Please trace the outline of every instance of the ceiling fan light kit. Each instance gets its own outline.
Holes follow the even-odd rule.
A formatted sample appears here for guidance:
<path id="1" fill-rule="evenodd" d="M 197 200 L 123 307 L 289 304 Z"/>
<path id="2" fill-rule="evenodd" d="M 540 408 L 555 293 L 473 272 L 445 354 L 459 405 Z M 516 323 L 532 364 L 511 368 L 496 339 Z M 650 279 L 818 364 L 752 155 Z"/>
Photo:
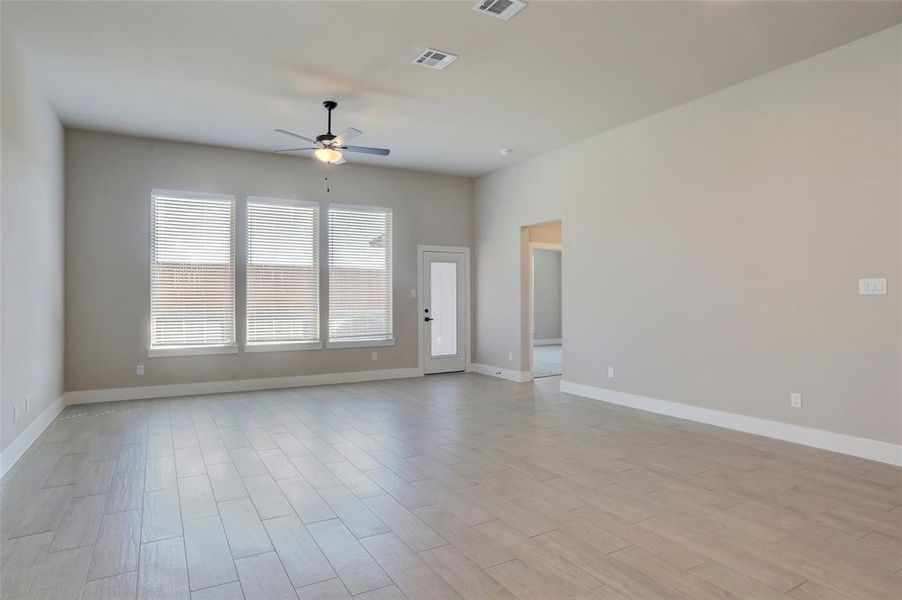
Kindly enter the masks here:
<path id="1" fill-rule="evenodd" d="M 365 147 L 361 146 L 348 146 L 347 142 L 361 135 L 361 131 L 354 128 L 348 128 L 337 135 L 333 134 L 331 130 L 332 111 L 339 105 L 333 100 L 323 101 L 323 105 L 327 111 L 327 132 L 319 135 L 314 139 L 283 129 L 275 129 L 274 131 L 281 134 L 300 139 L 313 145 L 309 147 L 276 150 L 276 152 L 289 152 L 313 150 L 315 158 L 327 164 L 341 164 L 345 161 L 343 152 L 359 153 L 386 156 L 390 153 L 389 149 Z"/>

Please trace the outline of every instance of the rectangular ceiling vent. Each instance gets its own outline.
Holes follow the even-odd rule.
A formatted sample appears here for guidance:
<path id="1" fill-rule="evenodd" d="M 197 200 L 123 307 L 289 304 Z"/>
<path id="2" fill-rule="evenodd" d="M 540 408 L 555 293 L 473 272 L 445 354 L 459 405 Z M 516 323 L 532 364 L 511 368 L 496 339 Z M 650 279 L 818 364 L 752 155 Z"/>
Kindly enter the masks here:
<path id="1" fill-rule="evenodd" d="M 505 20 L 509 19 L 526 7 L 526 2 L 519 0 L 481 0 L 472 8 L 476 11 Z"/>
<path id="2" fill-rule="evenodd" d="M 416 64 L 436 70 L 441 70 L 445 68 L 456 60 L 458 56 L 445 52 L 432 49 L 426 49 L 417 56 L 412 62 Z"/>

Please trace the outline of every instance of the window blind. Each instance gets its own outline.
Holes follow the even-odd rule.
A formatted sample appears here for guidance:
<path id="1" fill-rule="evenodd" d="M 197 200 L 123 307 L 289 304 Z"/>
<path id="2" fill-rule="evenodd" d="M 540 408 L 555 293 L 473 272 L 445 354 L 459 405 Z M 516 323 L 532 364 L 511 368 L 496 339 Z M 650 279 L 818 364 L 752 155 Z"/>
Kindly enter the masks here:
<path id="1" fill-rule="evenodd" d="M 230 347 L 235 345 L 234 302 L 234 197 L 222 195 L 161 191 L 155 190 L 152 195 L 151 284 L 151 349 Z"/>
<path id="2" fill-rule="evenodd" d="M 247 297 L 247 344 L 307 342 L 317 342 L 319 338 L 319 208 L 315 203 L 257 198 L 249 198 L 247 206 L 248 228 Z"/>
<path id="3" fill-rule="evenodd" d="M 353 341 L 386 340 L 392 338 L 392 215 L 391 209 L 332 204 L 328 210 L 329 318 L 329 341 Z"/>

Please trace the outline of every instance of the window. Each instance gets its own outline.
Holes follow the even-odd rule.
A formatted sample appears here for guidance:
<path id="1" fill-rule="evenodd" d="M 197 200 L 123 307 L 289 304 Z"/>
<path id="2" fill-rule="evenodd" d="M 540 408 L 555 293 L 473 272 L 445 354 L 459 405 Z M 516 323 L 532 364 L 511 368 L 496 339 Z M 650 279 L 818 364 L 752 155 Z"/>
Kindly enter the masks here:
<path id="1" fill-rule="evenodd" d="M 318 229 L 319 211 L 317 203 L 249 197 L 247 207 L 247 350 L 297 349 L 304 346 L 319 347 L 319 246 Z"/>
<path id="2" fill-rule="evenodd" d="M 235 352 L 234 254 L 233 231 L 235 201 L 233 196 L 153 190 L 152 200 L 150 356 Z"/>
<path id="3" fill-rule="evenodd" d="M 332 204 L 328 210 L 329 286 L 329 342 L 331 346 L 352 345 L 374 345 L 393 342 L 392 321 L 392 214 L 390 209 Z"/>

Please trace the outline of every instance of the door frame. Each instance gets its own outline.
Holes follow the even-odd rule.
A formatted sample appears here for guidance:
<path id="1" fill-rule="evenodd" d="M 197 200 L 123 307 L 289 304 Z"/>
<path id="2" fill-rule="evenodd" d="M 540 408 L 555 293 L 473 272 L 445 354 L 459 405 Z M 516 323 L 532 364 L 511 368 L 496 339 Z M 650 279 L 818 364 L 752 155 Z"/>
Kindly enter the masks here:
<path id="1" fill-rule="evenodd" d="M 535 310 L 534 251 L 538 249 L 551 250 L 557 251 L 562 253 L 562 243 L 540 242 L 528 242 L 529 266 L 528 270 L 529 286 L 528 334 L 528 347 L 530 380 L 534 379 L 532 374 L 534 366 L 534 346 Z"/>
<path id="2" fill-rule="evenodd" d="M 424 356 L 425 349 L 423 344 L 424 326 L 423 313 L 425 308 L 424 303 L 424 253 L 429 252 L 463 253 L 466 272 L 463 278 L 464 308 L 464 315 L 465 321 L 463 347 L 464 353 L 465 371 L 471 371 L 471 340 L 472 336 L 471 305 L 471 256 L 469 247 L 426 245 L 417 245 L 417 312 L 418 326 L 417 330 L 418 336 L 418 371 L 421 376 L 425 375 Z"/>

